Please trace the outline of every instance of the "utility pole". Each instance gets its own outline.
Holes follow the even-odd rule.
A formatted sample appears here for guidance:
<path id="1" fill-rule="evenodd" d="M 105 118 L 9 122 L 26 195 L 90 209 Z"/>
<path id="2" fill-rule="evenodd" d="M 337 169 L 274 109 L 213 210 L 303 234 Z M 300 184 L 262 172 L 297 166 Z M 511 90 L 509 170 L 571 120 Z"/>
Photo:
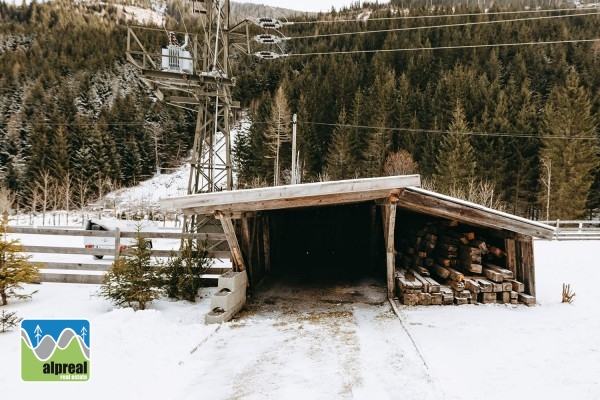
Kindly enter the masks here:
<path id="1" fill-rule="evenodd" d="M 298 182 L 297 174 L 298 174 L 297 162 L 296 151 L 296 145 L 297 123 L 297 114 L 293 114 L 293 120 L 292 143 L 292 163 L 291 180 L 291 184 L 297 184 Z"/>

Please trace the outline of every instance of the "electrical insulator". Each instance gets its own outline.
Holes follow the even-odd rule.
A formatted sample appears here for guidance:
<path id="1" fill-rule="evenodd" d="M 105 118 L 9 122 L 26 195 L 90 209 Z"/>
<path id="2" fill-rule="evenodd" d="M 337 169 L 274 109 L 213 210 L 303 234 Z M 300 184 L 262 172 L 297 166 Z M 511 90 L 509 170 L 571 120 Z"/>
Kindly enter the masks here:
<path id="1" fill-rule="evenodd" d="M 267 29 L 278 29 L 285 25 L 291 25 L 294 23 L 292 22 L 282 22 L 279 20 L 272 18 L 262 17 L 264 18 L 259 18 L 255 20 L 254 19 L 255 25 L 256 24 L 261 27 Z"/>
<path id="2" fill-rule="evenodd" d="M 277 53 L 270 51 L 260 51 L 255 53 L 254 54 L 254 55 L 260 58 L 265 59 L 274 59 L 282 57 L 286 57 L 289 55 L 287 54 L 283 54 Z"/>
<path id="3" fill-rule="evenodd" d="M 255 36 L 254 35 L 254 40 L 260 43 L 267 44 L 276 44 L 281 42 L 284 40 L 288 40 L 288 38 L 283 38 L 275 35 L 265 34 L 260 34 Z"/>

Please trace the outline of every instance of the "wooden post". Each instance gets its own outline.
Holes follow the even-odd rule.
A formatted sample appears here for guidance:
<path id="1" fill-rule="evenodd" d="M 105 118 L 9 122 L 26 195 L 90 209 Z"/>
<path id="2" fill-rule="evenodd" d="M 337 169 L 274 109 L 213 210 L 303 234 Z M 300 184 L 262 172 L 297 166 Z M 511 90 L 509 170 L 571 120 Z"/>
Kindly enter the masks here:
<path id="1" fill-rule="evenodd" d="M 120 247 L 120 230 L 117 226 L 115 229 L 115 254 L 114 259 L 116 262 L 119 258 L 121 250 Z"/>
<path id="2" fill-rule="evenodd" d="M 393 195 L 390 199 L 390 204 L 385 204 L 385 214 L 384 218 L 385 222 L 384 230 L 385 236 L 386 252 L 387 280 L 388 298 L 392 299 L 394 295 L 395 287 L 394 272 L 395 274 L 395 237 L 394 233 L 395 229 L 396 212 L 398 197 Z"/>
<path id="3" fill-rule="evenodd" d="M 507 255 L 506 258 L 506 268 L 512 272 L 515 279 L 520 280 L 523 278 L 519 277 L 517 271 L 517 254 L 516 243 L 514 239 L 506 238 L 505 241 L 505 251 Z"/>
<path id="4" fill-rule="evenodd" d="M 231 254 L 233 258 L 235 266 L 235 271 L 242 271 L 246 270 L 246 268 L 239 244 L 233 225 L 231 218 L 224 217 L 222 213 L 218 212 L 217 211 L 216 216 L 220 220 L 230 248 Z"/>
<path id="5" fill-rule="evenodd" d="M 520 266 L 518 270 L 522 271 L 522 275 L 521 279 L 525 286 L 525 293 L 526 293 L 534 297 L 536 296 L 535 281 L 535 272 L 533 248 L 533 242 L 531 237 L 526 237 L 521 239 L 517 242 L 519 262 Z"/>

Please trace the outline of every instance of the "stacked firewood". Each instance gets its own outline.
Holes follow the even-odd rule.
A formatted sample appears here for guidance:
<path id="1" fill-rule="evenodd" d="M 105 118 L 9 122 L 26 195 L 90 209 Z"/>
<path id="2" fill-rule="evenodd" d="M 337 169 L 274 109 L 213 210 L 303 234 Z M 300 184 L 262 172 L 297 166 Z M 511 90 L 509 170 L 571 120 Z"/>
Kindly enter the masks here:
<path id="1" fill-rule="evenodd" d="M 450 222 L 445 226 L 438 224 L 428 224 L 420 229 L 409 230 L 399 238 L 396 261 L 396 284 L 398 296 L 402 303 L 408 305 L 425 305 L 495 303 L 514 304 L 520 302 L 530 305 L 535 304 L 535 298 L 525 293 L 524 284 L 515 280 L 512 271 L 504 268 L 506 253 L 498 247 L 490 245 L 482 238 L 476 237 L 475 232 L 459 230 L 456 223 Z"/>

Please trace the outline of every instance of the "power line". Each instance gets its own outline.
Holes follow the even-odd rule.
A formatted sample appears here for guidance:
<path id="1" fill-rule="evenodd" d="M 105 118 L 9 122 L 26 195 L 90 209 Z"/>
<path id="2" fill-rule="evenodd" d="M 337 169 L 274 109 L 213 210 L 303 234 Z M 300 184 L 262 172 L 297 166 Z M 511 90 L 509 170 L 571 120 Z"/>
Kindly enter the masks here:
<path id="1" fill-rule="evenodd" d="M 334 55 L 347 54 L 371 53 L 384 52 L 405 52 L 429 50 L 467 49 L 480 48 L 507 47 L 538 45 L 563 44 L 576 43 L 599 42 L 600 38 L 596 38 L 592 39 L 577 39 L 563 40 L 549 41 L 527 42 L 507 43 L 486 44 L 474 45 L 443 46 L 435 47 L 404 48 L 388 49 L 364 50 L 341 51 L 327 52 L 297 53 L 292 53 L 288 55 L 289 57 L 300 56 Z"/>
<path id="2" fill-rule="evenodd" d="M 473 13 L 455 14 L 424 15 L 390 17 L 368 18 L 367 20 L 350 19 L 330 20 L 302 21 L 293 22 L 294 25 L 304 24 L 327 23 L 336 23 L 359 22 L 379 21 L 390 20 L 401 20 L 420 19 L 443 18 L 465 17 L 474 16 L 505 15 L 541 13 L 560 12 L 568 12 L 579 11 L 570 7 L 565 9 L 539 10 L 506 11 Z"/>
<path id="3" fill-rule="evenodd" d="M 600 12 L 591 12 L 589 13 L 573 14 L 567 15 L 547 16 L 501 20 L 483 21 L 469 22 L 453 24 L 446 24 L 426 26 L 408 27 L 366 31 L 360 31 L 325 34 L 298 36 L 286 38 L 286 40 L 303 39 L 313 39 L 325 37 L 332 37 L 363 34 L 380 33 L 406 31 L 441 28 L 455 27 L 479 25 L 495 24 L 509 22 L 517 22 L 541 20 L 564 18 L 592 15 L 600 15 Z"/>
<path id="4" fill-rule="evenodd" d="M 452 132 L 448 130 L 442 130 L 422 129 L 410 128 L 388 127 L 363 125 L 341 124 L 314 122 L 302 122 L 298 121 L 298 124 L 307 125 L 316 125 L 349 128 L 371 130 L 379 130 L 403 132 L 418 133 L 445 134 L 451 134 L 451 133 L 470 136 L 493 137 L 527 138 L 540 139 L 564 139 L 587 140 L 598 140 L 597 136 L 586 136 L 574 137 L 563 135 L 547 135 L 545 136 L 532 134 L 497 132 L 477 132 L 473 131 L 465 132 Z"/>

